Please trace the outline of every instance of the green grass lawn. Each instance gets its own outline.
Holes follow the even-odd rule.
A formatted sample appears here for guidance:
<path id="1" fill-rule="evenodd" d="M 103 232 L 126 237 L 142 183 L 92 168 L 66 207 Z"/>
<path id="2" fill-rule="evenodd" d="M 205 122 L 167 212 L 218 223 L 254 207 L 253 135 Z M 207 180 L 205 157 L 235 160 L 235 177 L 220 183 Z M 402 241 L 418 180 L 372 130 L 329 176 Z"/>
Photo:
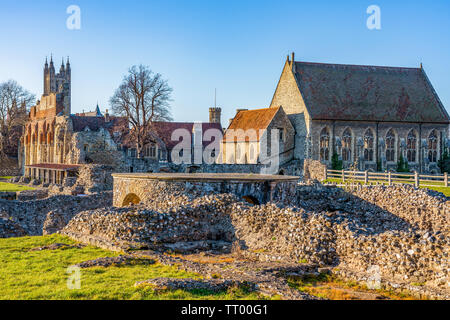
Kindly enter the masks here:
<path id="1" fill-rule="evenodd" d="M 447 196 L 448 197 L 450 197 L 450 187 L 445 187 L 444 188 L 443 183 L 435 182 L 428 182 L 425 184 L 435 185 L 437 186 L 431 186 L 424 187 L 426 186 L 420 186 L 420 188 L 424 189 L 428 189 L 440 192 Z M 342 183 L 342 179 L 336 178 L 330 178 L 326 180 L 323 182 L 330 183 L 335 183 L 340 184 Z M 354 184 L 354 183 L 363 185 L 365 183 L 362 181 L 352 181 L 348 179 L 347 178 L 346 183 L 350 183 Z M 406 184 L 414 184 L 414 181 L 404 181 L 401 183 Z M 378 182 L 381 183 L 387 186 L 387 182 L 382 181 Z M 376 185 L 376 182 L 372 182 L 371 184 L 370 181 L 368 185 Z M 394 184 L 397 182 L 393 182 Z"/>
<path id="2" fill-rule="evenodd" d="M 0 181 L 0 192 L 15 192 L 29 190 L 34 190 L 34 188 L 26 186 L 19 185 L 3 182 Z"/>
<path id="3" fill-rule="evenodd" d="M 192 278 L 201 279 L 198 275 L 178 270 L 175 266 L 163 266 L 158 264 L 150 265 L 139 264 L 127 266 L 113 266 L 106 268 L 100 267 L 81 269 L 81 288 L 73 290 L 67 289 L 67 281 L 69 276 L 66 272 L 68 267 L 81 262 L 98 258 L 116 256 L 120 254 L 89 246 L 81 249 L 68 249 L 36 251 L 30 251 L 30 249 L 54 243 L 74 244 L 74 242 L 67 238 L 57 235 L 52 236 L 0 239 L 0 300 L 12 300 L 23 299 L 30 300 L 53 299 L 87 299 L 91 300 L 100 299 L 114 300 L 145 299 L 259 299 L 263 298 L 255 293 L 249 293 L 244 289 L 236 288 L 220 293 L 215 293 L 200 291 L 185 291 L 181 290 L 157 293 L 150 287 L 134 288 L 134 282 L 160 277 L 183 278 Z"/>

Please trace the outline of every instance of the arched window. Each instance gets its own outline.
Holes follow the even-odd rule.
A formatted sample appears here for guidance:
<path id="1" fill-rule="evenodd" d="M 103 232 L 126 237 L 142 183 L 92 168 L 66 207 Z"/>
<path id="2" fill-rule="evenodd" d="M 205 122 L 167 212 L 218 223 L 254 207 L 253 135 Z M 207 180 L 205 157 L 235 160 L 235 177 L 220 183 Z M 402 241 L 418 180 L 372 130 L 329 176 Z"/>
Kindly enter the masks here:
<path id="1" fill-rule="evenodd" d="M 364 160 L 367 161 L 374 161 L 374 135 L 371 129 L 368 129 L 365 134 L 364 139 Z"/>
<path id="2" fill-rule="evenodd" d="M 386 160 L 389 162 L 394 162 L 396 161 L 395 157 L 395 153 L 396 137 L 394 132 L 391 128 L 391 130 L 389 130 L 386 136 Z"/>
<path id="3" fill-rule="evenodd" d="M 348 162 L 352 160 L 352 132 L 349 130 L 351 129 L 346 129 L 343 134 L 342 139 L 342 160 Z"/>
<path id="4" fill-rule="evenodd" d="M 329 132 L 327 128 L 324 128 L 321 133 L 320 136 L 320 160 L 323 161 L 329 161 L 330 155 L 329 157 L 330 145 L 330 137 Z"/>
<path id="5" fill-rule="evenodd" d="M 430 135 L 428 139 L 428 156 L 429 162 L 434 163 L 438 162 L 437 161 L 437 150 L 438 138 L 435 130 L 433 130 Z"/>
<path id="6" fill-rule="evenodd" d="M 408 162 L 416 162 L 417 158 L 417 137 L 416 133 L 412 130 L 411 130 L 408 135 L 407 140 L 407 158 Z"/>

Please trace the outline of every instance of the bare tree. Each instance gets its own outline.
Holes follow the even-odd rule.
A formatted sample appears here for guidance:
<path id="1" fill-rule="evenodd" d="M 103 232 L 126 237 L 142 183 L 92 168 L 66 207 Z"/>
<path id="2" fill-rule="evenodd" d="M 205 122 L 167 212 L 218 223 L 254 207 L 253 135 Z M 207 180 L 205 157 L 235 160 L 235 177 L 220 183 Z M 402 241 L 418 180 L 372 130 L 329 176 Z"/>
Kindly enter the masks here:
<path id="1" fill-rule="evenodd" d="M 168 121 L 172 120 L 170 112 L 170 105 L 172 89 L 159 73 L 154 73 L 146 66 L 141 65 L 131 67 L 110 101 L 113 113 L 120 116 L 124 116 L 128 118 L 131 128 L 132 139 L 136 143 L 137 155 L 141 157 L 145 144 L 151 139 L 151 131 L 152 123 L 156 121 Z"/>
<path id="2" fill-rule="evenodd" d="M 16 81 L 11 80 L 0 84 L 0 158 L 4 157 L 7 155 L 17 155 L 20 138 L 22 134 L 22 130 L 23 126 L 27 120 L 27 111 L 30 104 L 34 101 L 35 97 L 22 87 L 16 82 Z"/>

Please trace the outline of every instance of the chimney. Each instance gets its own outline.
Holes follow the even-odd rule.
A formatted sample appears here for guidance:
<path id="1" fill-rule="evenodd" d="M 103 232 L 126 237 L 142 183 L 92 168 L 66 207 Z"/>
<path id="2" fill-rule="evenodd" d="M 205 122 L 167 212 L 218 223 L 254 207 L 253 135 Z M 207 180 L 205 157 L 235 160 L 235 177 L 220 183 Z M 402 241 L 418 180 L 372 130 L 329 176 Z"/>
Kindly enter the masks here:
<path id="1" fill-rule="evenodd" d="M 221 123 L 221 108 L 217 107 L 213 107 L 215 108 L 209 108 L 209 122 L 212 123 Z"/>
<path id="2" fill-rule="evenodd" d="M 110 117 L 108 109 L 107 108 L 104 116 L 105 118 L 105 122 L 108 122 L 106 123 L 110 122 Z"/>
<path id="3" fill-rule="evenodd" d="M 291 54 L 292 60 L 291 62 L 292 70 L 295 74 L 296 71 L 296 67 L 295 58 L 295 54 L 293 51 Z"/>

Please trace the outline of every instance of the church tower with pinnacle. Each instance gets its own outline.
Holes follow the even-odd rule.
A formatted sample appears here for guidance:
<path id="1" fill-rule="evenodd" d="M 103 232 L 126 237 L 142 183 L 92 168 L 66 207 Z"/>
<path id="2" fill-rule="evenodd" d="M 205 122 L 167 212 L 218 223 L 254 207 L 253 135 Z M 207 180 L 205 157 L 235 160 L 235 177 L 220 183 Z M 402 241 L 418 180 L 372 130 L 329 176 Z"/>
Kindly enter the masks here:
<path id="1" fill-rule="evenodd" d="M 49 65 L 47 58 L 46 59 L 44 67 L 44 85 L 43 96 L 46 97 L 55 94 L 61 101 L 64 106 L 63 114 L 69 116 L 71 112 L 71 68 L 70 63 L 68 57 L 66 63 L 64 63 L 64 58 L 62 59 L 62 63 L 58 73 L 56 74 L 55 68 L 52 55 Z"/>

